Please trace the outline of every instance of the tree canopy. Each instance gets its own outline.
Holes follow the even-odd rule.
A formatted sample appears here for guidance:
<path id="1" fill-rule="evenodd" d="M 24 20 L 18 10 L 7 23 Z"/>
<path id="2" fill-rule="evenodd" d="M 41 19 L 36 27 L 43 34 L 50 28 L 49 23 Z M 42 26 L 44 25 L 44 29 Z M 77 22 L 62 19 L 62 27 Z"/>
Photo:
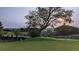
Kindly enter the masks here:
<path id="1" fill-rule="evenodd" d="M 59 22 L 55 21 L 59 18 L 62 18 L 63 17 L 65 21 L 65 23 L 71 23 L 72 19 L 71 18 L 72 14 L 72 10 L 67 10 L 63 8 L 59 7 L 37 7 L 36 10 L 32 11 L 30 11 L 28 15 L 25 16 L 25 17 L 28 21 L 25 23 L 27 24 L 29 28 L 37 28 L 37 26 L 40 30 L 40 31 L 48 27 L 49 26 L 55 27 L 54 26 Z"/>

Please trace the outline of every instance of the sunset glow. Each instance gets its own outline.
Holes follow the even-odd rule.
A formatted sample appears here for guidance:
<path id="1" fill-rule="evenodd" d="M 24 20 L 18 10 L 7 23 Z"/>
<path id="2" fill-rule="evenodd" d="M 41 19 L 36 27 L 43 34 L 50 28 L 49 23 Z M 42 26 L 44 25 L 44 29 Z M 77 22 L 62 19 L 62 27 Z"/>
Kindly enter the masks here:
<path id="1" fill-rule="evenodd" d="M 64 19 L 62 18 L 58 18 L 58 21 L 61 23 L 65 22 L 64 21 Z"/>

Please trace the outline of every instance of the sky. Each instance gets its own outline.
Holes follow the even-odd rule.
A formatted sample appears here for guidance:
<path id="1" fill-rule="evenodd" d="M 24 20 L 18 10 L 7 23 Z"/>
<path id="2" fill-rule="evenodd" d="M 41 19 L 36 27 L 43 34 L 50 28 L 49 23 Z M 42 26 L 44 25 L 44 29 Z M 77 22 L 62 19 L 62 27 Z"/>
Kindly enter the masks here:
<path id="1" fill-rule="evenodd" d="M 26 20 L 24 16 L 28 14 L 29 12 L 30 11 L 35 10 L 35 7 L 0 7 L 0 20 L 2 23 L 5 29 L 6 28 L 17 28 L 26 27 L 25 24 Z M 79 27 L 78 23 L 79 25 L 79 16 L 78 18 L 79 14 L 79 7 L 64 7 L 67 9 L 73 10 L 73 14 L 72 19 L 74 22 L 70 25 L 77 27 Z"/>
<path id="2" fill-rule="evenodd" d="M 6 28 L 16 28 L 20 27 L 18 28 L 25 27 L 25 21 L 26 23 L 25 14 L 26 16 L 29 12 L 30 11 L 34 10 L 36 8 L 30 7 L 31 8 L 27 7 L 0 7 L 0 20 L 2 23 L 5 29 Z"/>

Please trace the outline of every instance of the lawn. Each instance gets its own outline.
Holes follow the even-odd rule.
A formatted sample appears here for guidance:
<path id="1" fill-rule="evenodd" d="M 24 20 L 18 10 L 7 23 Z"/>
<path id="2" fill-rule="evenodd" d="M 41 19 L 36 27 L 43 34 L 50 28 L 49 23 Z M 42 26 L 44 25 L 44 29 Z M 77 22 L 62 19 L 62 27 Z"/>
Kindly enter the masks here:
<path id="1" fill-rule="evenodd" d="M 54 38 L 35 38 L 31 39 L 22 41 L 10 42 L 0 42 L 0 51 L 79 51 L 79 41 L 77 40 L 78 41 L 74 40 L 54 40 Z M 58 38 L 57 37 L 57 39 L 58 39 Z"/>

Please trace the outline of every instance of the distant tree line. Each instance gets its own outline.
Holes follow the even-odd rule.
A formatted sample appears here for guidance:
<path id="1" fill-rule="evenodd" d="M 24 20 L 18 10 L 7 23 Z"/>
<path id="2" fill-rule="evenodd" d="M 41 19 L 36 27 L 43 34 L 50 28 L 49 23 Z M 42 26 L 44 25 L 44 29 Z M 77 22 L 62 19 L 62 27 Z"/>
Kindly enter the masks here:
<path id="1" fill-rule="evenodd" d="M 19 36 L 17 35 L 20 35 L 21 32 L 26 32 L 26 29 L 24 28 L 16 28 L 18 29 L 14 28 L 13 29 L 11 28 L 3 28 L 3 25 L 1 21 L 0 24 L 0 40 L 13 41 L 21 40 L 25 40 L 26 38 L 22 36 L 17 37 Z"/>
<path id="2" fill-rule="evenodd" d="M 21 31 L 19 32 L 24 32 L 28 30 L 27 28 L 5 28 L 2 30 L 6 31 L 10 31 L 11 32 L 17 30 Z"/>

